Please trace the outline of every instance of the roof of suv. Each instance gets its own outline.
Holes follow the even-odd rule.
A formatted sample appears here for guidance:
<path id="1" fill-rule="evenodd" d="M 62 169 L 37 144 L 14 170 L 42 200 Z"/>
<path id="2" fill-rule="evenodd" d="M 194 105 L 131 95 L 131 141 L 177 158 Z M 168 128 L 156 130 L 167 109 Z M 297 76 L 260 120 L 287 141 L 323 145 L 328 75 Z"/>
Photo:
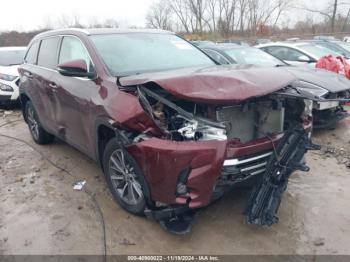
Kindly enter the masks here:
<path id="1" fill-rule="evenodd" d="M 98 28 L 86 29 L 72 28 L 69 28 L 65 29 L 61 29 L 51 30 L 38 34 L 34 39 L 39 38 L 63 34 L 72 34 L 72 33 L 89 35 L 108 34 L 119 34 L 134 33 L 138 33 L 169 34 L 175 34 L 172 32 L 163 30 L 155 29 L 126 29 L 104 28 Z"/>
<path id="2" fill-rule="evenodd" d="M 301 46 L 306 44 L 310 44 L 310 42 L 304 41 L 296 41 L 298 42 L 292 41 L 287 41 L 285 42 L 273 42 L 259 45 L 255 46 L 259 48 L 261 47 L 268 46 L 283 46 L 296 47 Z"/>
<path id="3" fill-rule="evenodd" d="M 24 46 L 10 46 L 8 47 L 0 47 L 0 51 L 19 51 L 26 50 L 26 47 Z"/>

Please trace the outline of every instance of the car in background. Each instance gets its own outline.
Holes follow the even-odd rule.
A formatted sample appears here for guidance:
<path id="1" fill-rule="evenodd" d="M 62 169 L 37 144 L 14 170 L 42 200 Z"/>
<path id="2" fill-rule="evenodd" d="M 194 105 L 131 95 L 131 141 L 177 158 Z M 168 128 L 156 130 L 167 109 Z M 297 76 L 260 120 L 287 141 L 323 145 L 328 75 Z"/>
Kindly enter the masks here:
<path id="1" fill-rule="evenodd" d="M 241 40 L 229 39 L 225 39 L 225 40 L 218 42 L 218 43 L 222 44 L 220 43 L 229 44 L 234 44 L 242 46 L 246 46 L 247 47 L 251 46 L 247 41 Z"/>
<path id="2" fill-rule="evenodd" d="M 306 67 L 297 67 L 291 66 L 271 55 L 253 47 L 225 46 L 219 44 L 214 47 L 209 46 L 201 49 L 205 52 L 214 60 L 222 65 L 231 64 L 247 65 L 251 64 L 266 67 L 281 67 L 281 70 L 286 70 L 291 73 L 302 82 L 308 83 L 309 88 L 308 92 L 325 99 L 338 98 L 343 98 L 344 102 L 334 101 L 314 101 L 313 105 L 314 129 L 333 127 L 339 121 L 349 116 L 347 112 L 344 108 L 345 103 L 350 100 L 350 81 L 343 76 L 330 72 L 324 70 L 314 69 Z"/>
<path id="3" fill-rule="evenodd" d="M 344 37 L 343 41 L 346 42 L 350 43 L 350 36 L 345 36 L 347 37 Z"/>
<path id="4" fill-rule="evenodd" d="M 18 102 L 19 94 L 19 89 L 18 84 L 19 78 L 19 74 L 17 70 L 19 65 L 23 63 L 23 59 L 26 51 L 26 47 L 0 47 L 0 104 L 12 104 Z"/>
<path id="5" fill-rule="evenodd" d="M 272 42 L 271 39 L 259 38 L 261 39 L 256 39 L 255 44 L 255 45 L 264 44 L 271 43 Z"/>
<path id="6" fill-rule="evenodd" d="M 212 41 L 203 41 L 197 40 L 199 41 L 195 40 L 197 41 L 191 41 L 189 42 L 198 47 L 200 47 L 210 45 L 216 45 L 216 43 Z"/>
<path id="7" fill-rule="evenodd" d="M 350 44 L 344 42 L 339 40 L 310 40 L 304 42 L 309 42 L 317 45 L 325 47 L 338 53 L 342 56 L 348 59 L 350 58 Z"/>
<path id="8" fill-rule="evenodd" d="M 289 64 L 298 66 L 310 64 L 308 65 L 314 66 L 317 61 L 324 56 L 331 55 L 335 57 L 341 56 L 341 54 L 323 46 L 318 45 L 308 42 L 278 42 L 274 43 L 270 43 L 256 46 L 258 48 Z"/>
<path id="9" fill-rule="evenodd" d="M 316 36 L 315 35 L 314 40 L 331 40 L 329 41 L 334 40 L 338 40 L 333 36 L 324 36 L 320 35 L 322 36 Z"/>

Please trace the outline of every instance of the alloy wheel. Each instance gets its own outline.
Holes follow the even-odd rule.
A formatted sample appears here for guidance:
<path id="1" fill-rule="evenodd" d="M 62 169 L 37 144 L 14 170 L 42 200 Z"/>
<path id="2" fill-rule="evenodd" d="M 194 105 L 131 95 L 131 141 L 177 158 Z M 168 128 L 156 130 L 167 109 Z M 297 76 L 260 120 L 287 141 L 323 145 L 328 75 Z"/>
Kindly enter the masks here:
<path id="1" fill-rule="evenodd" d="M 28 125 L 33 136 L 36 140 L 39 138 L 39 125 L 37 120 L 36 119 L 35 113 L 33 108 L 29 106 L 27 114 Z"/>
<path id="2" fill-rule="evenodd" d="M 109 161 L 109 169 L 112 182 L 114 188 L 124 202 L 130 205 L 136 205 L 143 201 L 144 198 L 141 185 L 138 180 L 134 168 L 130 164 L 125 161 L 124 153 L 122 149 L 116 149 L 112 154 Z"/>

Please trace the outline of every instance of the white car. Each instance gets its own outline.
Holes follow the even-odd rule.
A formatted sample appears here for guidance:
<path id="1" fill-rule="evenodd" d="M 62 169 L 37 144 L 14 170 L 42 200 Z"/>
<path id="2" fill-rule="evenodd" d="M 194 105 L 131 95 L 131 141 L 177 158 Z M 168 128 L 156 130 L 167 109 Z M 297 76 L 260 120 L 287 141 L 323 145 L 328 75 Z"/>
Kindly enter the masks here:
<path id="1" fill-rule="evenodd" d="M 347 37 L 344 37 L 343 41 L 346 42 L 350 43 L 350 36 L 345 36 Z"/>
<path id="2" fill-rule="evenodd" d="M 318 60 L 324 56 L 331 55 L 335 57 L 338 56 L 343 56 L 338 53 L 323 46 L 308 42 L 275 42 L 273 43 L 264 44 L 256 46 L 256 47 L 268 53 L 289 64 L 297 66 L 308 64 L 314 65 Z"/>
<path id="3" fill-rule="evenodd" d="M 4 104 L 15 103 L 18 101 L 19 93 L 18 83 L 19 79 L 19 74 L 17 70 L 19 65 L 23 63 L 23 59 L 26 51 L 26 47 L 0 47 L 0 104 Z"/>

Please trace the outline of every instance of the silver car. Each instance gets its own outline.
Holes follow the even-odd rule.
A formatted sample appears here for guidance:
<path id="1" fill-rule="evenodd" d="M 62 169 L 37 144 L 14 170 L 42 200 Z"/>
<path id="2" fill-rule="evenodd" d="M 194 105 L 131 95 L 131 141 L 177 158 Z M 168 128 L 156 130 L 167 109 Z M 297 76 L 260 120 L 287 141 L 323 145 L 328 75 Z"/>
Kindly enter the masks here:
<path id="1" fill-rule="evenodd" d="M 331 55 L 335 57 L 343 55 L 334 51 L 323 46 L 308 42 L 276 42 L 274 43 L 269 43 L 256 46 L 258 48 L 268 53 L 289 64 L 297 66 L 304 65 L 310 65 L 314 67 L 316 62 L 321 58 L 328 55 Z"/>

